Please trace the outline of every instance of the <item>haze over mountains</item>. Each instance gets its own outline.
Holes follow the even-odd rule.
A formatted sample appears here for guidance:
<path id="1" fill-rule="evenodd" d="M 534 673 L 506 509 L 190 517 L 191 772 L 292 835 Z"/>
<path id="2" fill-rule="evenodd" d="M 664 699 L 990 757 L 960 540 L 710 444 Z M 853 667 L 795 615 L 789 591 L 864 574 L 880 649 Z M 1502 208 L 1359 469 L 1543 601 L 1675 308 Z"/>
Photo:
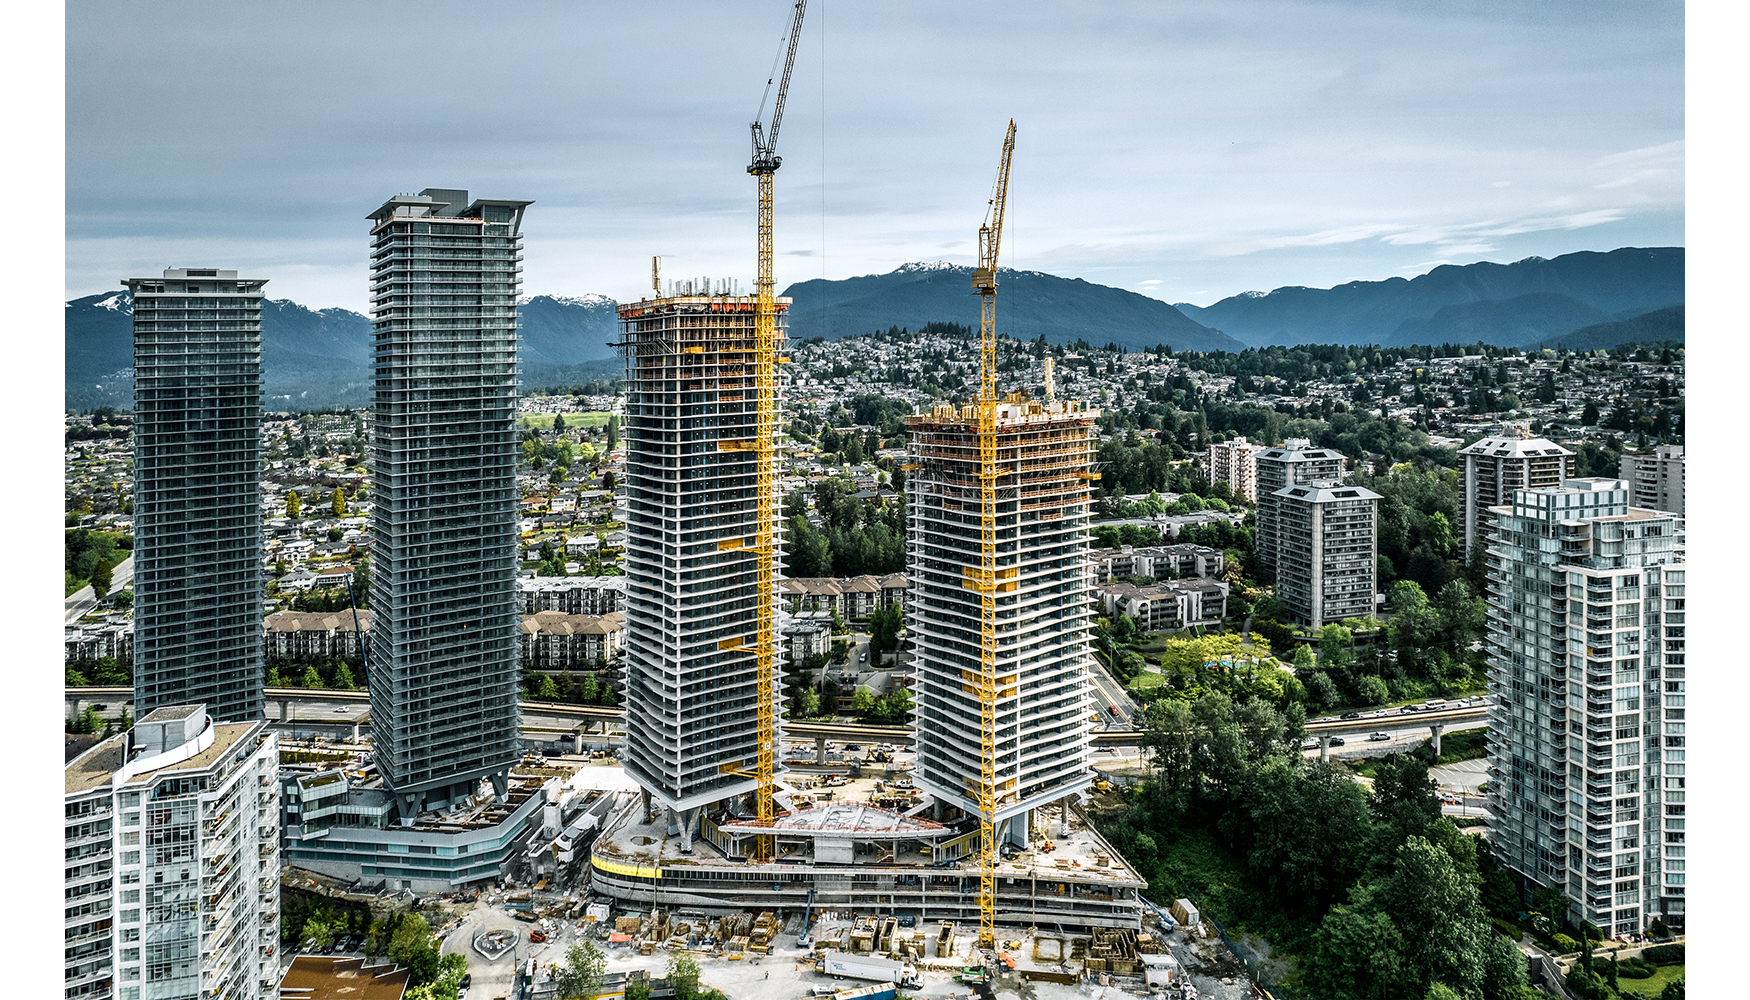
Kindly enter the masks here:
<path id="1" fill-rule="evenodd" d="M 1142 349 L 1164 344 L 1176 350 L 1229 351 L 1272 344 L 1319 343 L 1406 345 L 1480 342 L 1513 347 L 1563 346 L 1586 351 L 1639 340 L 1684 339 L 1684 248 L 1672 247 L 1574 253 L 1548 260 L 1444 266 L 1415 278 L 1352 282 L 1329 289 L 1288 287 L 1233 296 L 1206 307 L 1167 303 L 1129 291 L 1032 271 L 1001 272 L 997 328 L 1010 337 L 1070 344 L 1077 340 Z M 898 326 L 916 329 L 934 321 L 976 326 L 979 310 L 967 266 L 914 262 L 888 273 L 831 281 L 813 279 L 789 285 L 791 338 L 839 338 Z M 312 310 L 285 299 L 263 304 L 264 402 L 269 410 L 367 405 L 370 391 L 370 329 L 367 317 L 344 309 Z M 573 384 L 620 373 L 610 345 L 617 332 L 615 302 L 599 294 L 573 297 L 536 296 L 522 301 L 522 382 L 528 387 Z M 82 297 L 66 303 L 66 406 L 132 406 L 132 303 L 126 290 Z"/>

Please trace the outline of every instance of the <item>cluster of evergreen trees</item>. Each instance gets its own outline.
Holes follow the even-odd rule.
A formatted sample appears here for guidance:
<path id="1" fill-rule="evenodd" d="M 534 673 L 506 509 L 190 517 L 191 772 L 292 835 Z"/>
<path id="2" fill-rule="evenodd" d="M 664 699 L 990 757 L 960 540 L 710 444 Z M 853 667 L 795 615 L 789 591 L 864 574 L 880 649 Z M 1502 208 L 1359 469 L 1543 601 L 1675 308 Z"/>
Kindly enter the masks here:
<path id="1" fill-rule="evenodd" d="M 1371 791 L 1356 783 L 1347 769 L 1300 755 L 1304 717 L 1295 705 L 1281 712 L 1263 697 L 1208 691 L 1193 701 L 1170 699 L 1151 708 L 1146 743 L 1155 753 L 1156 768 L 1126 808 L 1099 818 L 1100 827 L 1147 878 L 1159 897 L 1195 894 L 1220 898 L 1232 924 L 1267 935 L 1277 949 L 1301 955 L 1299 988 L 1316 997 L 1479 997 L 1485 1000 L 1528 999 L 1525 964 L 1514 939 L 1496 931 L 1490 917 L 1519 906 L 1511 880 L 1472 839 L 1444 819 L 1424 761 L 1406 755 L 1377 766 Z"/>
<path id="2" fill-rule="evenodd" d="M 789 525 L 784 573 L 791 578 L 836 577 L 903 572 L 905 567 L 905 495 L 885 501 L 858 498 L 856 485 L 847 478 L 834 476 L 816 482 L 813 492 L 815 508 L 824 524 L 818 529 L 808 520 L 806 499 L 800 489 L 787 497 L 783 513 Z"/>

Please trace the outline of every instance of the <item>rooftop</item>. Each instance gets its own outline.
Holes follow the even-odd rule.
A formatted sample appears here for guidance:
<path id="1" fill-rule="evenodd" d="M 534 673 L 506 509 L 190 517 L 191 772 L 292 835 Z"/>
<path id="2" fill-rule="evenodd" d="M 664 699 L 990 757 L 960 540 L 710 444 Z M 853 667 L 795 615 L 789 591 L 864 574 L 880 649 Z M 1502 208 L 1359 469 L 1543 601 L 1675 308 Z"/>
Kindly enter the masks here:
<path id="1" fill-rule="evenodd" d="M 93 790 L 109 783 L 127 762 L 127 734 L 117 734 L 76 758 L 65 767 L 65 793 L 71 794 Z M 173 761 L 151 770 L 135 772 L 126 779 L 129 784 L 146 782 L 165 771 L 197 771 L 217 765 L 238 750 L 238 745 L 264 723 L 219 723 L 214 725 L 214 741 L 209 747 L 191 756 Z M 160 709 L 147 718 L 151 718 L 166 709 Z"/>
<path id="2" fill-rule="evenodd" d="M 850 837 L 860 842 L 880 841 L 885 849 L 845 867 L 902 874 L 976 874 L 975 851 L 940 869 L 933 868 L 934 856 L 919 849 L 925 841 L 942 842 L 977 835 L 975 820 L 947 826 L 862 802 L 875 794 L 873 778 L 860 778 L 834 789 L 832 803 L 806 808 L 780 818 L 774 827 L 781 859 L 769 867 L 785 869 L 802 862 L 820 869 L 825 863 L 794 855 L 803 839 Z M 1144 886 L 1144 879 L 1127 869 L 1120 854 L 1072 809 L 1069 835 L 1057 836 L 1057 817 L 1052 816 L 1047 835 L 1053 850 L 1044 852 L 1045 840 L 996 864 L 998 878 L 1057 877 L 1081 882 Z M 646 824 L 635 793 L 625 792 L 595 846 L 599 856 L 641 865 L 743 869 L 754 863 L 727 858 L 699 836 L 694 837 L 690 852 L 682 852 L 680 835 L 669 835 L 666 813 Z M 726 831 L 743 834 L 764 830 L 749 817 L 737 820 L 719 816 L 713 819 Z M 905 825 L 886 833 L 882 826 Z"/>

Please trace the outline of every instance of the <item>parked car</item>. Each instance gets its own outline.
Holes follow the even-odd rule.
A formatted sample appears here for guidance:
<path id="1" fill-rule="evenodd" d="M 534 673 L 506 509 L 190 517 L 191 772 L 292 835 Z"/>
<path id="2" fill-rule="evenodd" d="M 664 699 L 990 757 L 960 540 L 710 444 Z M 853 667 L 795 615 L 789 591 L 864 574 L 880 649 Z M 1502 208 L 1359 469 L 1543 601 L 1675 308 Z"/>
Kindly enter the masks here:
<path id="1" fill-rule="evenodd" d="M 1382 732 L 1374 732 L 1367 737 L 1370 742 L 1378 742 L 1389 741 L 1393 738 L 1388 733 Z"/>

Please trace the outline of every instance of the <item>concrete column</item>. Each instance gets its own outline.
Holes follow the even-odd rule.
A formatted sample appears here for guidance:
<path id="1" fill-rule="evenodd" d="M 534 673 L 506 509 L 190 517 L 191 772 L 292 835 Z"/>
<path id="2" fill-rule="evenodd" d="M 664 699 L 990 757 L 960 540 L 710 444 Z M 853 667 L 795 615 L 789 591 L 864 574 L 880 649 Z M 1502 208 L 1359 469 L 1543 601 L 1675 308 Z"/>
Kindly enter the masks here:
<path id="1" fill-rule="evenodd" d="M 649 822 L 652 818 L 651 796 L 649 790 L 645 788 L 640 788 L 639 793 L 643 811 L 644 822 Z"/>
<path id="2" fill-rule="evenodd" d="M 826 763 L 827 746 L 827 741 L 825 737 L 816 737 L 816 752 L 817 756 L 816 763 L 823 765 Z"/>
<path id="3" fill-rule="evenodd" d="M 279 703 L 280 707 L 280 716 L 279 720 L 283 723 L 289 721 L 289 712 L 290 698 L 282 698 Z"/>
<path id="4" fill-rule="evenodd" d="M 574 748 L 573 753 L 579 755 L 583 754 L 583 736 L 581 725 L 578 730 L 574 732 L 573 737 Z"/>
<path id="5" fill-rule="evenodd" d="M 399 793 L 398 801 L 401 817 L 402 826 L 412 826 L 417 816 L 420 804 L 421 794 L 417 792 Z"/>
<path id="6" fill-rule="evenodd" d="M 1430 726 L 1432 734 L 1432 749 L 1437 758 L 1441 752 L 1441 738 L 1444 726 L 1441 724 L 1434 724 Z"/>
<path id="7" fill-rule="evenodd" d="M 508 801 L 508 771 L 502 771 L 488 775 L 493 788 L 495 800 L 500 803 Z"/>
<path id="8" fill-rule="evenodd" d="M 690 852 L 692 848 L 693 830 L 699 811 L 696 807 L 679 813 L 680 824 L 681 848 L 682 852 Z"/>
<path id="9" fill-rule="evenodd" d="M 680 814 L 671 808 L 665 808 L 667 819 L 667 834 L 671 836 L 679 834 L 682 825 Z"/>
<path id="10" fill-rule="evenodd" d="M 360 740 L 361 730 L 361 720 L 354 720 L 352 727 L 352 733 L 351 738 L 352 742 L 356 744 Z"/>
<path id="11" fill-rule="evenodd" d="M 77 718 L 84 707 L 84 701 L 79 695 L 73 695 L 68 697 L 67 701 L 68 705 L 68 718 Z"/>
<path id="12" fill-rule="evenodd" d="M 1329 760 L 1330 736 L 1321 735 L 1319 738 L 1320 746 L 1320 759 L 1323 763 Z"/>
<path id="13" fill-rule="evenodd" d="M 1061 806 L 1059 830 L 1059 836 L 1067 838 L 1070 833 L 1069 821 L 1071 804 L 1067 797 L 1061 801 Z"/>

